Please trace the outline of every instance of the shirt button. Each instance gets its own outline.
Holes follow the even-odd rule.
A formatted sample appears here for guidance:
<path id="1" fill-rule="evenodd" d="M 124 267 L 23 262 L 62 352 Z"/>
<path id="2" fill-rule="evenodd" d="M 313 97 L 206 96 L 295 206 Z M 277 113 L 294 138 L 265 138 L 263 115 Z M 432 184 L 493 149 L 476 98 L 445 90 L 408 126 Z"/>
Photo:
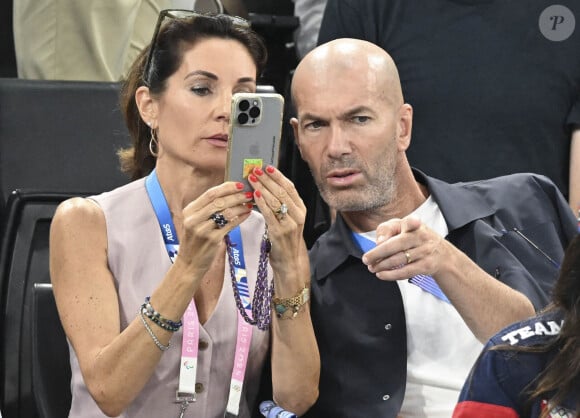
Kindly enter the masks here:
<path id="1" fill-rule="evenodd" d="M 204 340 L 200 340 L 198 345 L 200 350 L 204 350 L 208 348 L 209 344 L 208 342 Z"/>
<path id="2" fill-rule="evenodd" d="M 198 394 L 203 392 L 204 390 L 204 385 L 201 383 L 196 383 L 195 386 L 195 392 Z"/>
<path id="3" fill-rule="evenodd" d="M 388 323 L 384 326 L 385 330 L 389 331 L 387 330 L 390 330 L 392 328 L 392 324 L 391 323 Z"/>
<path id="4" fill-rule="evenodd" d="M 386 401 L 390 399 L 390 395 L 386 394 L 381 398 L 385 401 Z"/>

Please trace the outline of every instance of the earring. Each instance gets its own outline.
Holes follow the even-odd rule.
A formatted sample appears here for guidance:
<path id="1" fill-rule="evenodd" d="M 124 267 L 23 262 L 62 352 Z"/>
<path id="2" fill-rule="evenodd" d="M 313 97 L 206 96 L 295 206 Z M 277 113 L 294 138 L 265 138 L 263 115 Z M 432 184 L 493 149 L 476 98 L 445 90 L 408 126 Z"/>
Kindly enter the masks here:
<path id="1" fill-rule="evenodd" d="M 156 158 L 157 158 L 158 154 L 153 148 L 154 148 L 154 145 L 158 150 L 158 141 L 156 136 L 155 135 L 155 130 L 153 129 L 150 130 L 151 134 L 149 144 L 149 150 L 152 156 Z"/>

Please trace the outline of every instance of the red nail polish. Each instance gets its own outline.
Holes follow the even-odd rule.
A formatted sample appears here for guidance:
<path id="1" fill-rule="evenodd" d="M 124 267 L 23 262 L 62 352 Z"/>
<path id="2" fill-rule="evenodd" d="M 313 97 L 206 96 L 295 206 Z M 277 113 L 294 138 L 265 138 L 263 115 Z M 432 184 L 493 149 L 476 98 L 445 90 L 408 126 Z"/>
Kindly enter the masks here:
<path id="1" fill-rule="evenodd" d="M 263 174 L 263 172 L 261 168 L 257 167 L 254 170 L 254 174 L 258 176 L 262 176 Z"/>
<path id="2" fill-rule="evenodd" d="M 236 183 L 236 187 L 238 190 L 242 190 L 244 187 L 243 183 L 239 182 Z"/>
<path id="3" fill-rule="evenodd" d="M 261 192 L 258 190 L 257 189 L 254 193 L 254 195 L 256 198 L 260 198 L 261 196 Z"/>
<path id="4" fill-rule="evenodd" d="M 248 178 L 251 182 L 256 183 L 258 180 L 256 176 L 252 174 L 251 173 L 248 177 Z"/>
<path id="5" fill-rule="evenodd" d="M 275 169 L 273 166 L 269 165 L 266 167 L 266 171 L 271 174 L 274 173 Z"/>
<path id="6" fill-rule="evenodd" d="M 253 203 L 247 203 L 246 205 L 248 209 L 253 209 Z"/>
<path id="7" fill-rule="evenodd" d="M 249 191 L 247 192 L 245 192 L 245 197 L 249 199 L 253 198 L 253 192 Z"/>

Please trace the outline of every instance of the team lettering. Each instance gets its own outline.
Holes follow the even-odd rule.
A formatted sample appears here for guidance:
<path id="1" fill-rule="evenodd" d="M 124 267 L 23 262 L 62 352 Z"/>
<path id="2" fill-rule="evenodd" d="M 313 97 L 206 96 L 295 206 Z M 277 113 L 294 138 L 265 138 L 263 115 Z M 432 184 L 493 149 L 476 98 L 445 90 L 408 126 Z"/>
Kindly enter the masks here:
<path id="1" fill-rule="evenodd" d="M 511 345 L 515 345 L 520 341 L 538 335 L 557 335 L 560 331 L 563 322 L 561 320 L 559 324 L 555 321 L 549 321 L 545 322 L 537 322 L 530 326 L 526 326 L 515 330 L 508 333 L 501 338 L 503 341 L 507 341 Z"/>

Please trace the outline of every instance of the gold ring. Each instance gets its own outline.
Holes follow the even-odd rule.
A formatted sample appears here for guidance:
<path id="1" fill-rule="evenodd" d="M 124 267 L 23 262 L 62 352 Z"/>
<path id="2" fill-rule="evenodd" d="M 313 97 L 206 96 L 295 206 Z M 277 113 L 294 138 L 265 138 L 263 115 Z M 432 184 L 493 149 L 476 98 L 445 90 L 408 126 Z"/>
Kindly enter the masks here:
<path id="1" fill-rule="evenodd" d="M 410 264 L 412 260 L 411 257 L 411 256 L 408 250 L 404 251 L 404 252 L 406 259 L 406 264 Z"/>
<path id="2" fill-rule="evenodd" d="M 288 212 L 288 208 L 286 204 L 284 203 L 281 204 L 281 205 L 275 212 L 276 215 L 278 220 L 280 220 L 284 219 Z"/>

